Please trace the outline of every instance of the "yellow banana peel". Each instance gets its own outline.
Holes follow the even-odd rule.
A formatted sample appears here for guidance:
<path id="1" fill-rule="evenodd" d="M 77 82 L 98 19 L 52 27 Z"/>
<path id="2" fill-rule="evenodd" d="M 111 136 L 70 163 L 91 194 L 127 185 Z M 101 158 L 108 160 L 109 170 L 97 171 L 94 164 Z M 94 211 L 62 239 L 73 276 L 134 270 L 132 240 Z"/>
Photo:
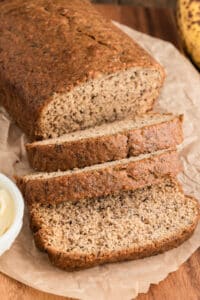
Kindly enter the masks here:
<path id="1" fill-rule="evenodd" d="M 184 47 L 190 56 L 192 60 L 200 70 L 200 0 L 177 0 L 177 21 L 179 30 L 183 41 Z"/>

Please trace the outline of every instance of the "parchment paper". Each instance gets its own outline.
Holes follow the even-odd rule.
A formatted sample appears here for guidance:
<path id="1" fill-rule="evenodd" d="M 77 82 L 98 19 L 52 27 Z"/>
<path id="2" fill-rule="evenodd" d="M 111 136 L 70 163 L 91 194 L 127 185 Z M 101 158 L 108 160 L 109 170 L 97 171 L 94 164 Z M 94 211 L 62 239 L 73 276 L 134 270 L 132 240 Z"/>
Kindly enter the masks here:
<path id="1" fill-rule="evenodd" d="M 163 279 L 171 272 L 177 270 L 180 265 L 200 246 L 200 225 L 196 230 L 194 235 L 186 242 L 181 246 L 164 254 L 149 258 L 130 262 L 111 264 L 83 271 L 68 273 L 57 269 L 50 265 L 46 255 L 38 251 L 34 245 L 27 218 L 27 213 L 25 213 L 23 229 L 11 249 L 0 258 L 0 271 L 32 287 L 48 292 L 60 295 L 89 300 L 111 299 L 127 300 L 136 297 L 138 293 L 147 291 L 151 283 L 157 283 Z M 200 116 L 200 79 L 199 74 L 193 67 L 171 44 L 148 36 L 140 33 L 121 25 L 117 24 L 124 31 L 143 45 L 149 51 L 166 67 L 167 77 L 162 94 L 156 107 L 157 110 L 178 113 L 184 113 L 185 117 L 184 128 L 185 139 L 181 153 L 184 169 L 184 173 L 179 177 L 184 186 L 185 191 L 200 199 L 200 124 L 199 120 Z M 21 132 L 9 119 L 5 112 L 1 107 L 0 114 L 0 171 L 11 177 L 15 173 L 27 173 L 28 167 L 24 147 L 25 136 Z"/>

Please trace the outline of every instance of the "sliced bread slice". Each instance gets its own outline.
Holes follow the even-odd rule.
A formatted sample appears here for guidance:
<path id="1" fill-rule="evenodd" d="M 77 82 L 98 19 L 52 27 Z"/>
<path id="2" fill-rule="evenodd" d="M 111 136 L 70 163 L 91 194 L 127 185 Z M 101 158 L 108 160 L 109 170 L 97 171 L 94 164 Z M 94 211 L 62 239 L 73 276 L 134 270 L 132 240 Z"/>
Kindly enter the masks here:
<path id="1" fill-rule="evenodd" d="M 175 116 L 171 114 L 165 114 L 149 113 L 131 120 L 118 121 L 89 129 L 65 135 L 59 138 L 50 139 L 27 144 L 26 147 L 29 160 L 31 167 L 39 171 L 51 172 L 59 170 L 66 170 L 76 168 L 80 168 L 109 161 L 117 160 L 165 149 L 174 147 L 183 141 L 182 122 L 182 116 Z"/>
<path id="2" fill-rule="evenodd" d="M 50 260 L 57 267 L 68 270 L 74 270 L 91 267 L 96 265 L 113 262 L 136 259 L 154 255 L 166 251 L 179 245 L 191 236 L 198 222 L 199 216 L 199 209 L 198 202 L 194 199 L 189 197 L 185 197 L 178 183 L 173 179 L 165 178 L 161 183 L 133 191 L 127 191 L 122 193 L 101 198 L 89 199 L 75 202 L 69 201 L 58 204 L 51 205 L 36 203 L 29 206 L 30 219 L 36 245 L 42 250 L 47 252 Z"/>
<path id="3" fill-rule="evenodd" d="M 23 194 L 27 202 L 39 201 L 40 202 L 51 203 L 60 202 L 68 200 L 80 200 L 86 198 L 90 198 L 108 195 L 123 190 L 132 190 L 146 185 L 155 183 L 161 180 L 162 176 L 169 174 L 177 175 L 177 174 L 181 169 L 181 165 L 176 150 L 170 150 L 166 151 L 162 150 L 151 154 L 141 155 L 137 157 L 133 157 L 126 159 L 87 167 L 83 169 L 75 169 L 71 171 L 32 174 L 21 177 L 17 177 L 17 183 Z"/>

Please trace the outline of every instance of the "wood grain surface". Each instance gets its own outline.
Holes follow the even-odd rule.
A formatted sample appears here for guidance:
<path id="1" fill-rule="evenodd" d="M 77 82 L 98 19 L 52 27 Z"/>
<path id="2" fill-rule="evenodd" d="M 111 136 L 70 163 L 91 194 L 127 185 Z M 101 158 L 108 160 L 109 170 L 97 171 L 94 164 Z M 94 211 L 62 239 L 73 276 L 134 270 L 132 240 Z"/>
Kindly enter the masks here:
<path id="1" fill-rule="evenodd" d="M 95 3 L 99 3 L 103 4 L 107 3 L 114 4 L 120 4 L 125 5 L 123 4 L 133 5 L 137 5 L 149 7 L 175 7 L 176 3 L 176 0 L 91 0 L 91 2 Z"/>
<path id="2" fill-rule="evenodd" d="M 129 6 L 105 5 L 96 5 L 99 10 L 107 17 L 116 20 L 135 29 L 151 35 L 171 42 L 180 49 L 180 43 L 179 45 L 173 13 L 170 9 L 165 9 L 145 8 Z M 171 274 L 158 285 L 152 285 L 148 293 L 139 295 L 136 300 L 200 300 L 200 250 L 197 250 L 188 261 L 181 266 L 178 271 Z M 67 298 L 56 296 L 41 292 L 24 285 L 0 273 L 0 300 L 58 300 L 67 299 Z"/>

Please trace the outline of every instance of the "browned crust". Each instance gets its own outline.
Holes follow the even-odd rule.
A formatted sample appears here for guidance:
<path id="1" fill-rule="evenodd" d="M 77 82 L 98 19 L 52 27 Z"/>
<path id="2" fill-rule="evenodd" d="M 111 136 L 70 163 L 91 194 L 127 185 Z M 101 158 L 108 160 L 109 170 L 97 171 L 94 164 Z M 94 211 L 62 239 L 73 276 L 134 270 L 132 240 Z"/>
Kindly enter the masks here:
<path id="1" fill-rule="evenodd" d="M 119 163 L 115 165 L 108 166 L 100 169 L 90 170 L 84 172 L 74 173 L 46 179 L 31 179 L 27 180 L 26 176 L 22 177 L 16 177 L 17 184 L 22 192 L 27 202 L 32 203 L 30 202 L 56 203 L 69 200 L 80 200 L 86 198 L 90 198 L 108 195 L 123 190 L 131 190 L 139 188 L 149 184 L 153 184 L 161 181 L 162 177 L 168 174 L 176 176 L 182 169 L 178 154 L 176 150 L 170 150 L 163 153 L 153 155 L 148 158 L 144 158 L 140 160 L 129 162 L 125 164 Z"/>
<path id="2" fill-rule="evenodd" d="M 26 147 L 29 162 L 32 167 L 38 171 L 42 171 L 51 172 L 59 170 L 66 170 L 76 168 L 80 168 L 109 161 L 117 160 L 152 152 L 165 149 L 172 148 L 181 143 L 183 140 L 182 121 L 183 117 L 181 114 L 180 116 L 176 116 L 172 119 L 155 124 L 144 126 L 138 129 L 134 129 L 121 132 L 115 134 L 105 135 L 98 137 L 90 138 L 86 138 L 74 141 L 68 141 L 52 144 L 39 144 L 39 142 L 31 143 L 27 144 Z"/>
<path id="3" fill-rule="evenodd" d="M 110 74 L 133 67 L 157 70 L 160 74 L 160 78 L 155 90 L 159 90 L 163 83 L 165 77 L 163 68 L 143 49 L 129 37 L 98 13 L 87 0 L 75 0 L 71 1 L 61 0 L 36 0 L 31 2 L 27 0 L 12 0 L 1 3 L 0 14 L 0 24 L 1 32 L 0 39 L 1 49 L 0 72 L 0 101 L 20 127 L 31 137 L 42 138 L 45 134 L 41 127 L 42 113 L 51 101 L 54 93 L 63 93 L 72 89 L 76 86 L 104 75 Z"/>
<path id="4" fill-rule="evenodd" d="M 193 233 L 198 223 L 200 216 L 198 213 L 196 217 L 193 221 L 192 224 L 178 233 L 170 238 L 161 240 L 163 241 L 155 242 L 150 244 L 145 247 L 137 247 L 130 249 L 125 249 L 121 251 L 115 251 L 104 253 L 98 255 L 92 254 L 84 255 L 76 254 L 68 254 L 64 252 L 58 251 L 54 248 L 48 245 L 48 241 L 46 229 L 41 228 L 40 230 L 37 226 L 37 230 L 34 234 L 34 239 L 37 247 L 41 250 L 47 252 L 47 253 L 52 264 L 59 268 L 69 271 L 73 271 L 87 268 L 102 264 L 109 263 L 124 261 L 133 260 L 151 256 L 159 254 L 169 250 L 173 248 L 177 247 L 189 238 Z M 199 203 L 195 198 L 187 196 L 188 201 L 194 201 L 196 205 L 199 212 Z M 35 216 L 32 216 L 31 224 L 33 225 L 33 221 Z M 37 222 L 39 226 L 38 220 L 37 219 L 36 224 Z"/>

